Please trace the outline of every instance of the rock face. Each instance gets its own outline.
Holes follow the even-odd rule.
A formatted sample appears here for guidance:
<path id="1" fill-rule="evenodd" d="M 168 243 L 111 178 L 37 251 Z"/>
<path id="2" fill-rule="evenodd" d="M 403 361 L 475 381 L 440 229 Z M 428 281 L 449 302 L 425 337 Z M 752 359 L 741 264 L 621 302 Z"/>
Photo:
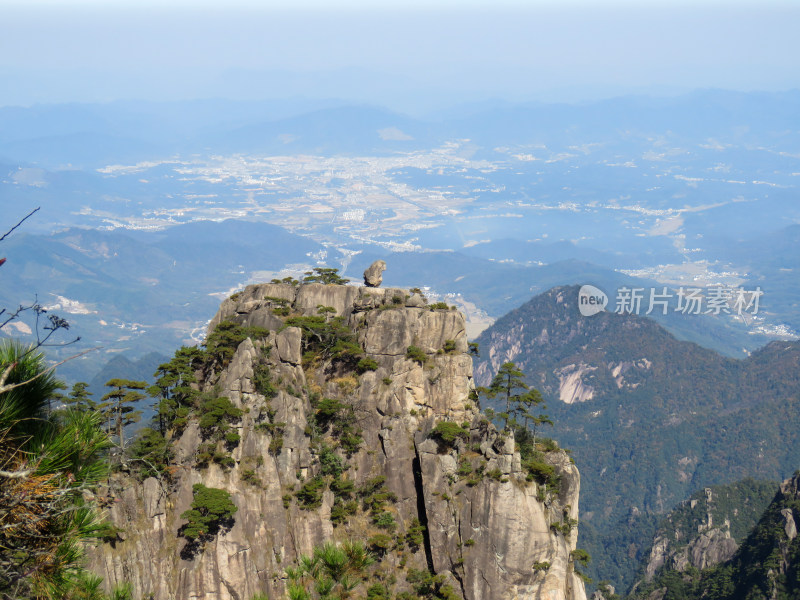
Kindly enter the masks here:
<path id="1" fill-rule="evenodd" d="M 392 501 L 387 509 L 397 526 L 390 534 L 400 544 L 381 558 L 381 568 L 397 578 L 394 594 L 411 588 L 404 576 L 413 568 L 441 575 L 466 600 L 586 600 L 583 582 L 575 573 L 571 555 L 577 540 L 579 473 L 564 451 L 543 454 L 561 480 L 557 491 L 528 479 L 512 437 L 502 435 L 476 411 L 473 398 L 472 363 L 467 348 L 463 315 L 453 310 L 430 310 L 405 290 L 311 284 L 295 287 L 283 284 L 254 285 L 223 303 L 209 330 L 225 320 L 269 329 L 267 336 L 242 341 L 225 368 L 202 374 L 201 389 L 227 398 L 244 413 L 234 427 L 239 436 L 228 467 L 211 462 L 203 468 L 196 462 L 202 435 L 195 418 L 174 441 L 173 478 L 136 480 L 120 475 L 114 482 L 118 497 L 109 514 L 120 531 L 117 541 L 94 549 L 91 566 L 111 585 L 129 580 L 137 597 L 158 600 L 247 600 L 258 592 L 275 599 L 286 597 L 286 569 L 326 540 L 368 539 L 381 531 L 363 507 L 335 525 L 330 516 L 336 502 L 332 489 L 325 489 L 317 506 L 302 506 L 297 491 L 321 473 L 320 447 L 334 438 L 314 438 L 314 402 L 332 397 L 352 407 L 364 442 L 349 456 L 339 448 L 335 452 L 347 466 L 342 476 L 359 488 L 381 476 Z M 333 307 L 376 368 L 344 371 L 333 363 L 307 363 L 305 340 L 298 327 L 286 326 L 285 307 L 295 316 L 318 316 L 318 306 Z M 218 534 L 195 554 L 186 553 L 186 541 L 177 534 L 192 500 L 193 483 L 227 490 L 238 508 L 231 528 Z M 461 425 L 465 431 L 450 445 L 435 441 L 429 434 L 442 420 Z M 268 399 L 257 390 L 255 370 L 267 365 L 277 393 Z M 425 528 L 422 545 L 402 545 L 417 518 Z M 425 361 L 407 358 L 408 346 L 415 346 L 425 353 Z M 282 424 L 281 443 L 275 430 L 266 423 Z"/>
<path id="2" fill-rule="evenodd" d="M 718 564 L 711 570 L 686 570 L 678 577 L 668 570 L 658 573 L 651 583 L 643 583 L 632 597 L 650 600 L 679 597 L 689 600 L 708 598 L 769 598 L 775 600 L 787 600 L 798 597 L 800 590 L 797 574 L 800 570 L 800 542 L 797 537 L 796 523 L 800 501 L 800 472 L 795 472 L 794 476 L 783 482 L 767 507 L 760 515 L 755 525 L 742 540 L 741 544 L 731 558 Z"/>
<path id="3" fill-rule="evenodd" d="M 367 287 L 379 287 L 382 282 L 382 274 L 386 269 L 386 263 L 382 260 L 377 260 L 370 265 L 364 272 L 364 282 Z"/>
<path id="4" fill-rule="evenodd" d="M 660 574 L 669 571 L 686 572 L 688 568 L 703 569 L 724 563 L 735 555 L 741 541 L 756 523 L 773 496 L 775 484 L 771 482 L 746 479 L 729 485 L 708 487 L 697 492 L 667 515 L 659 526 L 643 568 L 643 579 L 635 585 L 634 590 L 652 581 Z"/>

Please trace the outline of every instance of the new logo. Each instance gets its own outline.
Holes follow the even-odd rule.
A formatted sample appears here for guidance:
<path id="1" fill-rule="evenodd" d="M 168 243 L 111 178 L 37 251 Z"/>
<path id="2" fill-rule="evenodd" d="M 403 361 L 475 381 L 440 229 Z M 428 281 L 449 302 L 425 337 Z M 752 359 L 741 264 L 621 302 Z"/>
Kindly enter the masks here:
<path id="1" fill-rule="evenodd" d="M 584 285 L 579 289 L 578 296 L 578 305 L 581 315 L 586 316 L 591 316 L 604 311 L 608 303 L 608 297 L 603 291 L 596 287 L 591 285 Z"/>

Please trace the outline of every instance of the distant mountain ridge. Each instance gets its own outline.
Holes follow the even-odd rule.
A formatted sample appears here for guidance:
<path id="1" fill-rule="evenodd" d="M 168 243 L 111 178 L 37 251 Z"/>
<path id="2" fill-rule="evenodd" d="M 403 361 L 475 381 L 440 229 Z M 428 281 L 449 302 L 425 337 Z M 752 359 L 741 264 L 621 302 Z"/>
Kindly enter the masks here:
<path id="1" fill-rule="evenodd" d="M 149 352 L 175 348 L 184 343 L 192 343 L 192 329 L 203 327 L 207 315 L 219 303 L 213 293 L 224 293 L 243 284 L 254 271 L 280 271 L 288 263 L 313 263 L 309 255 L 324 251 L 324 246 L 273 225 L 241 221 L 189 223 L 175 226 L 164 232 L 120 230 L 107 231 L 73 228 L 51 235 L 18 234 L 3 242 L 3 255 L 9 258 L 3 268 L 0 307 L 13 307 L 36 300 L 54 313 L 67 319 L 80 342 L 64 348 L 48 347 L 48 357 L 60 359 L 84 349 L 98 347 L 103 349 L 64 364 L 58 372 L 69 381 L 91 380 L 106 361 L 124 351 L 128 359 L 135 359 Z"/>
<path id="2" fill-rule="evenodd" d="M 501 363 L 513 360 L 548 400 L 548 413 L 556 423 L 552 435 L 571 452 L 584 472 L 582 539 L 596 559 L 592 574 L 597 580 L 610 579 L 620 589 L 631 585 L 635 565 L 650 545 L 658 517 L 697 489 L 752 476 L 781 479 L 800 465 L 800 438 L 795 425 L 800 419 L 800 342 L 773 342 L 744 360 L 730 359 L 692 343 L 678 341 L 650 318 L 603 313 L 590 317 L 580 316 L 577 303 L 578 286 L 553 288 L 499 319 L 478 338 L 481 355 L 475 366 L 476 382 L 485 385 Z"/>
<path id="3" fill-rule="evenodd" d="M 704 90 L 669 98 L 627 96 L 576 104 L 561 103 L 483 104 L 474 110 L 444 119 L 441 111 L 427 117 L 412 117 L 378 107 L 356 107 L 346 101 L 297 99 L 293 101 L 242 102 L 219 100 L 92 104 L 73 103 L 27 107 L 0 107 L 0 157 L 11 157 L 45 166 L 100 166 L 123 160 L 136 161 L 204 148 L 227 149 L 234 145 L 239 150 L 266 152 L 363 152 L 365 147 L 381 154 L 426 147 L 457 138 L 469 138 L 484 146 L 525 142 L 568 144 L 584 141 L 585 136 L 620 134 L 627 136 L 663 131 L 679 136 L 701 136 L 747 140 L 752 126 L 786 138 L 786 132 L 796 128 L 800 91 L 750 93 L 719 90 Z M 412 139 L 378 135 L 378 129 L 397 128 Z"/>

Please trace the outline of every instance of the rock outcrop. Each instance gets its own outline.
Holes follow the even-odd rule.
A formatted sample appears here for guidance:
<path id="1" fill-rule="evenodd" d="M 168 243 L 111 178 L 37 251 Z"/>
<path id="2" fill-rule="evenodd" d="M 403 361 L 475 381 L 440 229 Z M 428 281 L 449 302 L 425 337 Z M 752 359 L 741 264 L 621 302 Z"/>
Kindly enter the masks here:
<path id="1" fill-rule="evenodd" d="M 136 596 L 156 600 L 247 600 L 258 592 L 277 599 L 285 597 L 287 586 L 285 569 L 326 540 L 362 539 L 388 532 L 395 544 L 381 557 L 381 568 L 396 578 L 395 593 L 409 589 L 405 576 L 412 568 L 440 574 L 466 600 L 510 600 L 514 599 L 585 600 L 584 585 L 572 565 L 577 536 L 579 472 L 564 451 L 547 452 L 543 457 L 561 480 L 557 489 L 530 480 L 512 436 L 501 434 L 477 411 L 463 316 L 455 310 L 429 309 L 419 296 L 400 289 L 327 285 L 264 284 L 251 286 L 223 303 L 209 330 L 226 321 L 269 330 L 264 336 L 242 340 L 225 368 L 197 374 L 203 391 L 226 397 L 242 412 L 228 464 L 197 464 L 203 436 L 195 417 L 173 441 L 174 457 L 167 477 L 138 481 L 120 474 L 114 481 L 118 496 L 109 513 L 120 533 L 116 541 L 93 550 L 92 566 L 110 585 L 131 581 Z M 345 468 L 343 475 L 358 491 L 370 482 L 383 481 L 394 528 L 376 529 L 375 520 L 362 505 L 334 523 L 332 513 L 339 501 L 327 486 L 316 505 L 303 504 L 298 494 L 311 480 L 324 480 L 319 454 L 329 443 Z M 192 554 L 180 534 L 182 515 L 191 505 L 193 483 L 227 490 L 238 508 L 232 525 Z M 340 316 L 370 364 L 356 370 L 331 361 L 309 360 L 306 336 L 286 316 L 321 316 L 323 322 Z M 333 434 L 321 432 L 313 413 L 321 398 L 331 398 L 350 408 L 362 441 L 354 452 L 345 452 Z M 446 444 L 429 435 L 443 421 L 459 426 L 460 434 Z M 270 398 L 262 394 L 255 374 L 267 368 L 275 389 Z M 424 527 L 422 544 L 404 543 L 415 523 Z"/>
<path id="2" fill-rule="evenodd" d="M 793 476 L 783 482 L 767 507 L 760 515 L 754 527 L 742 539 L 741 544 L 730 559 L 718 563 L 713 568 L 687 569 L 678 577 L 667 568 L 662 570 L 649 582 L 642 582 L 630 597 L 652 600 L 674 597 L 700 600 L 704 598 L 769 598 L 775 600 L 786 600 L 798 597 L 800 590 L 797 574 L 800 570 L 800 542 L 797 538 L 796 522 L 800 503 L 800 472 L 796 472 Z"/>
<path id="3" fill-rule="evenodd" d="M 382 275 L 386 268 L 386 263 L 382 260 L 377 260 L 370 265 L 364 272 L 363 276 L 365 285 L 368 287 L 379 287 L 382 282 Z"/>
<path id="4" fill-rule="evenodd" d="M 656 596 L 664 591 L 659 582 L 672 572 L 692 573 L 729 562 L 736 554 L 742 541 L 756 524 L 774 495 L 775 486 L 773 482 L 746 479 L 727 485 L 709 487 L 698 491 L 663 518 L 659 525 L 641 572 L 641 579 L 632 587 L 637 597 L 648 597 L 655 592 Z M 787 535 L 791 528 L 787 520 Z"/>

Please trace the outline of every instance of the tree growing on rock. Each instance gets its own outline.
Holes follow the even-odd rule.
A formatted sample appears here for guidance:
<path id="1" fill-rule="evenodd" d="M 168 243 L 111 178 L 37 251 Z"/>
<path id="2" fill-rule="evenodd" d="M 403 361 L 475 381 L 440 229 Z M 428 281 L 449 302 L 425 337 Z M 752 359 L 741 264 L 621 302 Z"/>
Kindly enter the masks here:
<path id="1" fill-rule="evenodd" d="M 512 362 L 507 362 L 502 365 L 493 379 L 489 387 L 481 390 L 490 398 L 499 398 L 503 403 L 505 410 L 495 415 L 502 419 L 505 429 L 519 426 L 527 431 L 532 430 L 534 445 L 538 428 L 544 424 L 554 425 L 552 421 L 547 415 L 539 413 L 537 409 L 546 407 L 543 403 L 543 398 L 539 391 L 527 385 L 524 380 L 524 373 Z"/>
<path id="2" fill-rule="evenodd" d="M 302 280 L 302 283 L 316 283 L 342 285 L 348 284 L 350 280 L 347 278 L 341 277 L 338 273 L 338 269 L 334 268 L 323 268 L 317 267 L 312 270 L 314 271 L 305 272 L 305 275 Z"/>
<path id="3" fill-rule="evenodd" d="M 190 509 L 184 512 L 180 517 L 188 521 L 181 529 L 179 533 L 190 542 L 184 550 L 183 554 L 194 554 L 202 543 L 209 540 L 223 530 L 229 529 L 233 524 L 233 515 L 239 510 L 226 490 L 207 487 L 201 483 L 195 483 L 193 487 L 193 498 Z"/>
<path id="4" fill-rule="evenodd" d="M 115 378 L 108 381 L 105 385 L 113 389 L 103 396 L 100 407 L 108 417 L 108 430 L 113 432 L 116 437 L 121 452 L 125 452 L 125 427 L 140 421 L 142 411 L 135 409 L 135 404 L 148 396 L 140 392 L 148 387 L 146 382 Z"/>
<path id="5" fill-rule="evenodd" d="M 497 414 L 503 421 L 504 429 L 508 429 L 510 420 L 513 423 L 513 415 L 512 411 L 520 404 L 520 399 L 524 392 L 528 390 L 529 386 L 524 381 L 524 373 L 512 362 L 505 362 L 500 368 L 486 391 L 488 397 L 493 399 L 500 397 L 506 410 Z"/>
<path id="6" fill-rule="evenodd" d="M 151 397 L 159 399 L 156 406 L 157 410 L 159 430 L 163 437 L 171 426 L 180 431 L 186 426 L 189 413 L 194 406 L 199 395 L 195 371 L 203 364 L 203 351 L 196 347 L 184 347 L 177 350 L 173 358 L 168 362 L 160 365 L 154 375 L 156 379 L 155 384 L 148 389 L 148 393 Z"/>

